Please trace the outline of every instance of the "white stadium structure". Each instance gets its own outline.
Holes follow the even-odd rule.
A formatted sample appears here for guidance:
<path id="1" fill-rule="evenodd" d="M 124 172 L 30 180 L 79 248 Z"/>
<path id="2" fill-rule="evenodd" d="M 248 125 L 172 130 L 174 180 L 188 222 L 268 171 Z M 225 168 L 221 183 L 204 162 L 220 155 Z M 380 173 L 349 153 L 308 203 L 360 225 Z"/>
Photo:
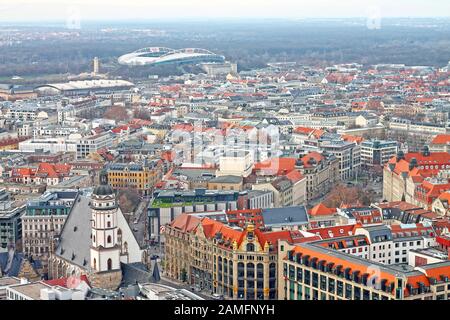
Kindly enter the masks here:
<path id="1" fill-rule="evenodd" d="M 184 64 L 207 63 L 214 62 L 221 63 L 225 61 L 225 57 L 214 53 L 204 49 L 192 48 L 188 48 L 176 50 L 163 47 L 147 47 L 121 56 L 118 59 L 119 64 L 133 66 L 154 65 L 175 64 Z"/>

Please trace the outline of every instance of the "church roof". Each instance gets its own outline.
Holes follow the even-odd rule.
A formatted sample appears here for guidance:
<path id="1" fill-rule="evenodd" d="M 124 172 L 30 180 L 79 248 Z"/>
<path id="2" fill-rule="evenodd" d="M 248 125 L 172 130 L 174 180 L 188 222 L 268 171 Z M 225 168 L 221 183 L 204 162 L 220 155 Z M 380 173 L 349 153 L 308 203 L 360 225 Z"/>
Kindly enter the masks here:
<path id="1" fill-rule="evenodd" d="M 21 267 L 23 262 L 26 258 L 23 253 L 15 252 L 0 252 L 0 276 L 17 277 L 21 271 Z M 30 261 L 31 265 L 35 270 L 40 269 L 42 265 L 40 260 L 33 260 L 35 261 Z"/>
<path id="2" fill-rule="evenodd" d="M 152 282 L 152 283 L 160 281 L 160 276 L 158 267 L 156 262 L 152 261 L 151 269 L 149 270 L 146 265 L 141 262 L 127 264 L 121 263 L 122 275 L 122 280 L 121 287 L 123 287 L 136 284 L 137 283 L 143 284 Z"/>
<path id="3" fill-rule="evenodd" d="M 61 232 L 59 243 L 55 251 L 55 255 L 63 259 L 84 269 L 88 268 L 90 264 L 91 226 L 90 219 L 91 221 L 91 209 L 89 205 L 89 198 L 84 196 L 80 196 L 73 206 Z"/>

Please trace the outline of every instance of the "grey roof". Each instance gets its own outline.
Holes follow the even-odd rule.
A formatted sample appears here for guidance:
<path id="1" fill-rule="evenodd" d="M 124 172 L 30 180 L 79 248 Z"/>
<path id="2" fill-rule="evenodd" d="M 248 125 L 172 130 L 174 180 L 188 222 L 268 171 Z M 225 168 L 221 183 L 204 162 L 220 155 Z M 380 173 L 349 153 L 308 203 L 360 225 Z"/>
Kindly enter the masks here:
<path id="1" fill-rule="evenodd" d="M 292 186 L 292 182 L 290 180 L 283 176 L 283 177 L 278 178 L 272 182 L 273 187 L 277 189 L 279 191 L 283 192 L 287 190 Z"/>
<path id="2" fill-rule="evenodd" d="M 111 195 L 115 193 L 110 185 L 100 185 L 96 187 L 95 187 L 93 191 L 93 194 L 96 195 Z"/>
<path id="3" fill-rule="evenodd" d="M 392 240 L 392 233 L 390 228 L 385 225 L 379 225 L 375 226 L 369 226 L 364 228 L 369 232 L 369 236 L 372 243 L 380 242 L 383 241 Z"/>
<path id="4" fill-rule="evenodd" d="M 251 198 L 260 196 L 265 194 L 272 193 L 274 192 L 270 190 L 246 190 L 249 200 Z"/>
<path id="5" fill-rule="evenodd" d="M 160 280 L 160 276 L 158 267 L 156 262 L 152 261 L 153 262 L 152 266 L 152 270 L 149 270 L 142 262 L 127 264 L 121 263 L 122 273 L 122 282 L 121 287 L 132 285 L 137 283 L 144 284 L 144 283 L 157 282 Z"/>
<path id="6" fill-rule="evenodd" d="M 306 224 L 309 222 L 307 212 L 305 206 L 290 206 L 292 207 L 272 208 L 263 209 L 262 212 L 264 223 L 267 226 L 280 226 Z"/>
<path id="7" fill-rule="evenodd" d="M 215 183 L 230 183 L 235 184 L 242 183 L 243 179 L 243 177 L 241 176 L 227 175 L 223 175 L 225 176 L 220 176 L 212 179 L 208 182 Z"/>
<path id="8" fill-rule="evenodd" d="M 55 252 L 57 256 L 66 260 L 82 268 L 88 268 L 90 260 L 91 230 L 90 219 L 91 221 L 91 209 L 89 205 L 90 199 L 85 196 L 80 196 L 72 208 L 61 232 L 60 240 Z"/>
<path id="9" fill-rule="evenodd" d="M 185 176 L 189 180 L 196 180 L 194 181 L 210 179 L 215 176 L 216 169 L 196 168 L 175 168 L 172 174 L 175 176 L 180 176 L 178 175 Z"/>
<path id="10" fill-rule="evenodd" d="M 398 277 L 406 276 L 423 275 L 420 271 L 414 270 L 403 270 L 397 266 L 391 265 L 387 265 L 374 261 L 366 259 L 353 255 L 344 253 L 334 249 L 323 247 L 314 243 L 300 243 L 296 246 L 308 248 L 323 254 L 329 255 L 345 260 L 350 263 L 354 263 L 360 265 L 375 267 L 379 268 L 382 271 L 395 276 Z"/>
<path id="11" fill-rule="evenodd" d="M 19 253 L 16 251 L 12 252 L 4 252 L 0 253 L 0 274 L 3 276 L 17 277 L 20 271 L 21 265 L 24 259 L 27 259 L 23 253 Z M 41 269 L 42 265 L 40 260 L 29 260 L 34 269 Z"/>

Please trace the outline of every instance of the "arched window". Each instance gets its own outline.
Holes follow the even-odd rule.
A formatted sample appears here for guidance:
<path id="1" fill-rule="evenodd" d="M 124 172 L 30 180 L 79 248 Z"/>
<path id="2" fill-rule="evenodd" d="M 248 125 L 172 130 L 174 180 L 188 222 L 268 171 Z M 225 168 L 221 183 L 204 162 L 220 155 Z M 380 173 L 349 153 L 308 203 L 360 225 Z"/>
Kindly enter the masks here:
<path id="1" fill-rule="evenodd" d="M 94 258 L 93 261 L 93 268 L 96 269 L 97 269 L 97 265 L 96 258 Z"/>
<path id="2" fill-rule="evenodd" d="M 110 228 L 111 227 L 111 223 L 109 220 L 107 223 L 107 228 Z"/>
<path id="3" fill-rule="evenodd" d="M 128 243 L 126 242 L 124 242 L 123 249 L 124 253 L 127 254 L 128 252 Z"/>
<path id="4" fill-rule="evenodd" d="M 248 243 L 246 247 L 246 250 L 250 252 L 256 251 L 255 250 L 255 245 L 252 243 Z"/>
<path id="5" fill-rule="evenodd" d="M 107 243 L 111 243 L 111 236 L 108 236 L 107 239 Z"/>
<path id="6" fill-rule="evenodd" d="M 94 234 L 93 239 L 94 244 L 96 242 L 96 238 Z"/>
<path id="7" fill-rule="evenodd" d="M 107 261 L 107 267 L 108 271 L 112 270 L 112 261 L 113 260 L 109 259 Z"/>

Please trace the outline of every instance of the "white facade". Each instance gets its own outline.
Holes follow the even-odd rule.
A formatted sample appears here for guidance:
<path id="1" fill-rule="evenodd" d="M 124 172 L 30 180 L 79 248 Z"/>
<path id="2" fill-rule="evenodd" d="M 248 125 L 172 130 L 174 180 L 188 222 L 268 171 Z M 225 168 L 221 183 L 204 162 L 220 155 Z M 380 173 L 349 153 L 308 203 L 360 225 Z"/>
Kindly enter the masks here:
<path id="1" fill-rule="evenodd" d="M 254 163 L 253 158 L 250 152 L 246 151 L 242 152 L 236 152 L 232 155 L 221 156 L 219 160 L 219 167 L 220 169 L 216 172 L 216 176 L 232 175 L 237 176 L 248 177 L 251 173 Z"/>
<path id="2" fill-rule="evenodd" d="M 20 142 L 19 143 L 19 150 L 23 152 L 36 152 L 36 150 L 41 149 L 45 152 L 55 153 L 62 152 L 77 152 L 77 142 L 62 138 L 46 138 L 44 139 L 30 139 Z"/>
<path id="3" fill-rule="evenodd" d="M 120 249 L 118 245 L 118 229 L 117 206 L 114 194 L 104 195 L 94 195 L 92 197 L 92 219 L 91 223 L 92 233 L 92 245 L 90 250 L 91 268 L 98 272 L 116 270 L 120 270 Z"/>

